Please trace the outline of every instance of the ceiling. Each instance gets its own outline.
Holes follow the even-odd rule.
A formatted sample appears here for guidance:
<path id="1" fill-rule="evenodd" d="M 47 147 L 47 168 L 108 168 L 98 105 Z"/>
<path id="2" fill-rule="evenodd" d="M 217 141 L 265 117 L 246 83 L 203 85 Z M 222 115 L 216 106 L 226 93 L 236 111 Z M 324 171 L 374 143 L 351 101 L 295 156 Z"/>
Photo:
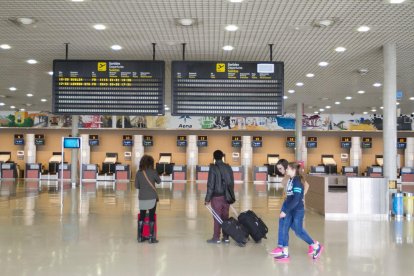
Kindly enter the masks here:
<path id="1" fill-rule="evenodd" d="M 397 45 L 397 89 L 403 91 L 403 98 L 400 102 L 401 112 L 405 114 L 414 112 L 414 101 L 408 99 L 414 95 L 414 1 L 408 0 L 401 4 L 390 4 L 385 0 L 349 0 L 345 1 L 323 0 L 246 0 L 241 3 L 231 3 L 227 0 L 87 0 L 83 2 L 72 2 L 68 0 L 0 0 L 0 44 L 9 44 L 11 49 L 0 49 L 0 102 L 6 103 L 0 110 L 11 110 L 11 105 L 31 111 L 51 111 L 52 79 L 48 72 L 52 70 L 52 60 L 65 58 L 65 43 L 69 42 L 69 59 L 152 59 L 152 42 L 157 43 L 156 59 L 166 61 L 166 101 L 170 107 L 170 61 L 182 59 L 182 43 L 186 42 L 186 60 L 269 61 L 268 43 L 274 44 L 273 60 L 285 62 L 285 93 L 288 97 L 285 102 L 287 112 L 294 112 L 294 104 L 302 101 L 305 105 L 305 112 L 313 112 L 330 105 L 331 109 L 325 109 L 324 113 L 361 113 L 365 111 L 372 113 L 380 113 L 382 104 L 382 87 L 377 88 L 372 85 L 376 82 L 383 83 L 383 65 L 382 44 L 394 41 Z M 17 17 L 33 17 L 36 21 L 33 25 L 19 26 L 8 19 Z M 186 27 L 176 24 L 175 18 L 194 18 L 199 21 L 193 26 Z M 330 27 L 313 27 L 314 20 L 335 19 L 335 24 Z M 236 24 L 240 29 L 235 32 L 228 32 L 223 28 L 228 24 Z M 355 30 L 363 24 L 372 29 L 364 34 Z M 100 31 L 94 29 L 93 25 L 98 23 L 106 25 L 108 29 Z M 124 48 L 116 52 L 109 47 L 116 43 Z M 234 51 L 221 50 L 224 45 L 234 45 Z M 339 46 L 346 47 L 346 52 L 337 53 L 334 49 Z M 39 63 L 32 65 L 26 63 L 27 59 L 36 59 Z M 320 61 L 330 62 L 327 67 L 317 66 Z M 359 74 L 357 69 L 369 69 L 366 75 Z M 315 74 L 313 78 L 306 77 L 307 72 Z M 297 87 L 296 82 L 303 82 L 305 86 Z M 287 93 L 288 89 L 295 89 L 295 94 Z M 8 87 L 16 87 L 17 91 L 10 91 Z M 358 94 L 357 90 L 365 90 L 365 94 Z M 345 96 L 352 96 L 353 100 L 345 100 Z M 46 98 L 48 102 L 41 102 L 40 98 Z M 334 101 L 340 101 L 341 105 L 335 105 Z M 27 93 L 34 94 L 30 99 Z M 379 110 L 371 112 L 373 107 Z"/>

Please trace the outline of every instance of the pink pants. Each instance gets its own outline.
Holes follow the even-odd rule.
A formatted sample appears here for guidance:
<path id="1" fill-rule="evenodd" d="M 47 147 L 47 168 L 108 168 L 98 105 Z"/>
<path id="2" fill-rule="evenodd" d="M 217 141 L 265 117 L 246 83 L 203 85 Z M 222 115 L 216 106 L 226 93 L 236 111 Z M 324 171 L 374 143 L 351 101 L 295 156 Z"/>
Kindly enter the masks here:
<path id="1" fill-rule="evenodd" d="M 211 201 L 211 205 L 214 211 L 219 215 L 222 220 L 227 220 L 229 217 L 229 207 L 230 205 L 226 201 L 224 196 L 219 196 L 217 197 L 212 197 Z M 220 232 L 221 226 L 213 217 L 214 221 L 214 233 L 213 238 L 218 240 L 219 238 L 220 240 Z M 228 236 L 223 233 L 223 237 L 228 237 Z"/>

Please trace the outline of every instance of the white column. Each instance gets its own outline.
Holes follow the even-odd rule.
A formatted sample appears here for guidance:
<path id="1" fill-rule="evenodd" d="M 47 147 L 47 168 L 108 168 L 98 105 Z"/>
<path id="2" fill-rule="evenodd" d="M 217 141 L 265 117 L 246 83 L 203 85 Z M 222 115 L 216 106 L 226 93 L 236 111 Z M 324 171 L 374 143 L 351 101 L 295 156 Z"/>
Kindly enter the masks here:
<path id="1" fill-rule="evenodd" d="M 407 146 L 405 150 L 405 167 L 414 167 L 414 137 L 407 137 Z"/>
<path id="2" fill-rule="evenodd" d="M 384 143 L 383 147 L 384 167 L 383 165 L 384 176 L 390 180 L 397 180 L 397 148 L 396 150 L 397 139 L 396 104 L 396 92 L 397 88 L 396 81 L 396 43 L 388 43 L 383 46 L 384 66 L 383 104 L 384 107 L 383 112 L 384 116 L 383 125 L 383 139 Z"/>
<path id="3" fill-rule="evenodd" d="M 113 116 L 112 117 L 112 128 L 116 128 L 117 120 L 117 116 L 115 115 Z"/>
<path id="4" fill-rule="evenodd" d="M 143 137 L 143 135 L 134 135 L 134 144 L 132 150 L 133 159 L 133 163 L 135 166 L 135 167 L 136 172 L 139 168 L 139 164 L 141 159 L 144 154 Z M 134 172 L 133 175 L 135 175 Z"/>
<path id="5" fill-rule="evenodd" d="M 198 154 L 197 139 L 197 135 L 190 135 L 188 136 L 187 137 L 187 141 L 186 156 L 188 169 L 195 169 L 195 167 L 198 163 Z"/>
<path id="6" fill-rule="evenodd" d="M 252 169 L 253 159 L 253 150 L 251 144 L 252 141 L 251 136 L 242 136 L 241 160 L 241 164 L 244 168 L 244 180 L 246 184 L 249 179 L 249 173 L 250 173 Z"/>
<path id="7" fill-rule="evenodd" d="M 303 108 L 303 103 L 297 103 L 296 106 L 296 111 L 295 130 L 296 145 L 295 152 L 295 157 L 296 161 L 303 161 L 302 150 L 302 128 Z"/>
<path id="8" fill-rule="evenodd" d="M 83 134 L 81 135 L 82 139 L 82 160 L 83 164 L 90 164 L 90 152 L 89 139 L 89 135 L 87 134 Z"/>
<path id="9" fill-rule="evenodd" d="M 72 149 L 71 152 L 71 180 L 72 186 L 76 185 L 77 180 L 78 168 L 78 162 L 79 164 L 78 155 L 78 149 Z M 72 137 L 78 137 L 79 135 L 78 125 L 79 121 L 79 115 L 72 115 Z"/>
<path id="10" fill-rule="evenodd" d="M 25 144 L 24 148 L 25 154 L 25 163 L 36 163 L 36 154 L 35 135 L 33 134 L 26 134 L 25 137 Z"/>
<path id="11" fill-rule="evenodd" d="M 307 153 L 306 140 L 306 136 L 302 136 L 301 147 L 301 157 L 302 159 L 297 161 L 303 161 L 304 163 L 304 168 L 306 169 L 308 165 L 307 164 Z M 298 145 L 297 143 L 296 145 Z"/>
<path id="12" fill-rule="evenodd" d="M 359 170 L 359 166 L 362 164 L 362 156 L 361 141 L 361 137 L 352 137 L 351 140 L 350 159 L 350 166 L 357 166 Z"/>

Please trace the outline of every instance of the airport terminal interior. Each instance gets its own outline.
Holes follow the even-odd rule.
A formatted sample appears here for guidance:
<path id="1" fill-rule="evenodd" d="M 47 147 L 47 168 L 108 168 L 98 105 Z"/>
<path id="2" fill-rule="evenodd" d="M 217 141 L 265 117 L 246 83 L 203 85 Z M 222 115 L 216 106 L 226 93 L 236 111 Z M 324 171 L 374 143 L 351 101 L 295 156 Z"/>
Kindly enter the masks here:
<path id="1" fill-rule="evenodd" d="M 273 0 L 0 0 L 0 267 L 2 275 L 392 275 L 411 275 L 414 251 L 414 34 L 414 0 L 289 1 Z M 282 260 L 270 254 L 278 244 L 279 218 L 287 189 L 278 167 L 282 159 L 298 162 L 309 186 L 303 200 L 305 208 L 304 228 L 324 249 L 317 254 L 291 230 L 289 237 L 289 258 Z M 229 212 L 249 238 L 240 243 L 232 234 L 229 242 L 207 243 L 213 236 L 214 218 L 205 205 L 205 199 L 215 168 L 213 154 L 217 149 L 224 153 L 222 160 L 230 165 L 234 183 L 235 202 Z M 158 243 L 138 242 L 138 214 L 147 202 L 138 199 L 141 189 L 135 189 L 136 175 L 144 155 L 153 156 L 155 172 L 162 181 L 154 186 L 158 196 L 155 228 L 145 221 L 143 235 L 157 238 Z M 254 220 L 258 230 L 263 220 L 267 229 L 257 241 L 254 231 L 238 216 L 251 209 L 259 218 Z"/>

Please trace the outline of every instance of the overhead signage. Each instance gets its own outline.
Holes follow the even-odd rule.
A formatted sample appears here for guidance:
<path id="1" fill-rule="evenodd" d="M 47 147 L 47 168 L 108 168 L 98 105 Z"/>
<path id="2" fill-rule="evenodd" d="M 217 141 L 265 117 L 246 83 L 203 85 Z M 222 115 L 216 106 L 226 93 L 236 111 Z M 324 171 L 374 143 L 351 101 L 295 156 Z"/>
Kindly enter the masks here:
<path id="1" fill-rule="evenodd" d="M 372 137 L 363 137 L 362 140 L 361 147 L 364 148 L 372 148 Z"/>
<path id="2" fill-rule="evenodd" d="M 242 146 L 242 141 L 241 136 L 232 136 L 232 147 L 238 148 Z"/>
<path id="3" fill-rule="evenodd" d="M 284 62 L 243 62 L 231 61 L 227 62 L 217 61 L 172 61 L 172 115 L 189 116 L 193 115 L 204 116 L 237 116 L 274 116 L 283 114 Z"/>
<path id="4" fill-rule="evenodd" d="M 180 147 L 186 147 L 187 145 L 187 136 L 181 135 L 179 136 L 177 136 L 177 146 Z"/>
<path id="5" fill-rule="evenodd" d="M 397 149 L 405 149 L 407 145 L 407 138 L 398 138 L 397 141 Z"/>
<path id="6" fill-rule="evenodd" d="M 289 148 L 295 148 L 296 146 L 296 138 L 294 137 L 287 137 L 286 140 L 286 147 Z"/>
<path id="7" fill-rule="evenodd" d="M 153 146 L 153 136 L 144 136 L 143 139 L 143 146 L 145 147 L 149 147 Z"/>
<path id="8" fill-rule="evenodd" d="M 307 137 L 306 147 L 309 148 L 317 148 L 317 137 Z"/>
<path id="9" fill-rule="evenodd" d="M 54 114 L 105 115 L 164 115 L 164 77 L 165 63 L 162 61 L 143 61 L 121 60 L 117 61 L 101 60 L 53 60 L 53 84 L 52 109 Z"/>
<path id="10" fill-rule="evenodd" d="M 208 145 L 208 143 L 207 136 L 198 136 L 197 139 L 197 146 L 200 147 L 207 147 Z"/>
<path id="11" fill-rule="evenodd" d="M 341 137 L 341 148 L 350 149 L 352 145 L 352 138 L 350 137 Z"/>
<path id="12" fill-rule="evenodd" d="M 254 148 L 262 147 L 263 140 L 262 142 L 262 136 L 253 136 L 252 139 L 251 146 Z"/>
<path id="13" fill-rule="evenodd" d="M 35 135 L 34 139 L 35 137 L 34 143 L 35 141 L 35 145 L 45 145 L 45 139 L 44 134 L 35 134 Z"/>

